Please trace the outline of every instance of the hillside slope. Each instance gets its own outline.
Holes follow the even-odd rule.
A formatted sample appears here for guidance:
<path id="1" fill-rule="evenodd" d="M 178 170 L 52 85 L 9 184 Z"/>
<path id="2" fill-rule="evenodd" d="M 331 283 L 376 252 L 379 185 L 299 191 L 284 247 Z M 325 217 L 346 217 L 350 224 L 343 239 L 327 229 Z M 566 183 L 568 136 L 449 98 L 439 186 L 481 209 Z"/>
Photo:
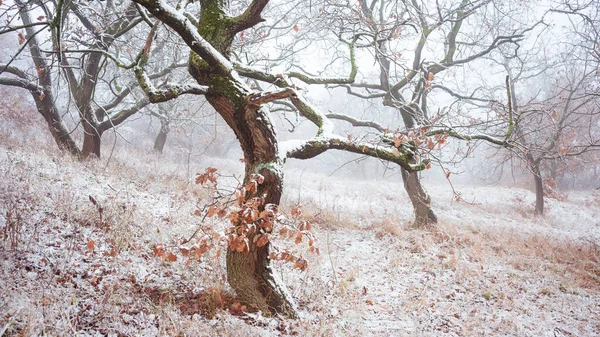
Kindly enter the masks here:
<path id="1" fill-rule="evenodd" d="M 360 182 L 290 170 L 286 174 L 285 209 L 301 203 L 306 217 L 311 218 L 321 255 L 305 254 L 310 266 L 303 273 L 286 264 L 275 263 L 276 270 L 300 305 L 301 320 L 270 319 L 241 312 L 225 281 L 224 247 L 216 247 L 196 260 L 182 255 L 178 245 L 195 232 L 201 219 L 192 213 L 208 201 L 209 192 L 187 181 L 186 168 L 160 156 L 116 152 L 110 160 L 75 162 L 51 150 L 33 152 L 29 147 L 0 147 L 0 336 L 65 335 L 90 336 L 440 336 L 600 336 L 600 196 L 587 192 L 571 193 L 565 202 L 549 200 L 547 217 L 537 218 L 530 213 L 534 196 L 528 191 L 501 187 L 458 186 L 463 198 L 475 204 L 453 202 L 449 186 L 428 186 L 441 221 L 439 227 L 422 230 L 409 230 L 410 204 L 399 183 Z M 235 173 L 238 164 L 206 157 L 191 168 L 198 172 L 211 165 Z M 221 232 L 227 225 L 212 219 L 202 225 Z"/>

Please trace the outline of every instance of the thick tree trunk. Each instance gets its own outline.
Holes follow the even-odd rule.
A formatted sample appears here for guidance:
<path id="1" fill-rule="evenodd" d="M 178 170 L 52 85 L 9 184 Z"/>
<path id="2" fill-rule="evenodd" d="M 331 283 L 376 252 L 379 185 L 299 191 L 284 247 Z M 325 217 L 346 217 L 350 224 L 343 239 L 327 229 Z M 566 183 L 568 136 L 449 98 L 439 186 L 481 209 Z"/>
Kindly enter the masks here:
<path id="1" fill-rule="evenodd" d="M 101 141 L 102 131 L 86 123 L 84 126 L 84 139 L 82 149 L 82 155 L 84 158 L 88 158 L 91 156 L 95 156 L 96 158 L 100 158 L 101 152 Z"/>
<path id="2" fill-rule="evenodd" d="M 401 167 L 401 172 L 405 190 L 409 196 L 414 210 L 415 219 L 412 227 L 419 227 L 427 225 L 437 224 L 437 217 L 431 208 L 431 198 L 422 186 L 418 172 L 409 172 L 402 168 Z M 404 124 L 408 128 L 415 128 L 415 123 L 413 115 L 406 109 L 400 109 Z"/>
<path id="3" fill-rule="evenodd" d="M 251 104 L 247 101 L 253 92 L 235 76 L 231 76 L 225 69 L 211 65 L 197 54 L 191 52 L 188 70 L 199 84 L 209 86 L 209 91 L 205 96 L 208 101 L 223 118 L 235 134 L 244 153 L 245 165 L 245 181 L 249 180 L 251 174 L 258 173 L 265 177 L 258 190 L 258 195 L 266 194 L 266 203 L 279 204 L 283 183 L 281 165 L 278 155 L 277 139 L 270 121 L 269 112 L 259 106 Z M 228 248 L 227 257 L 227 265 L 228 281 L 243 302 L 249 307 L 258 309 L 267 314 L 280 314 L 290 317 L 297 317 L 293 302 L 276 280 L 270 266 L 269 252 L 270 244 L 258 248 L 250 237 L 249 253 L 236 252 Z M 227 15 L 228 0 L 204 0 L 199 17 L 198 32 L 204 38 L 225 57 L 229 58 L 231 45 L 235 36 L 242 28 L 254 25 L 247 20 L 241 27 L 238 22 Z M 251 15 L 256 23 L 260 22 L 260 10 L 266 3 L 256 6 L 257 12 Z"/>
<path id="4" fill-rule="evenodd" d="M 405 189 L 408 194 L 414 209 L 415 219 L 412 226 L 415 227 L 420 227 L 437 223 L 437 217 L 431 208 L 431 198 L 422 186 L 417 172 L 409 172 L 401 167 L 402 180 L 403 179 Z"/>
<path id="5" fill-rule="evenodd" d="M 166 143 L 167 138 L 169 131 L 169 125 L 168 121 L 164 120 L 161 119 L 161 126 L 158 134 L 155 140 L 153 150 L 159 153 L 163 153 L 163 150 Z"/>
<path id="6" fill-rule="evenodd" d="M 242 253 L 227 249 L 227 273 L 229 283 L 243 301 L 248 307 L 263 311 L 264 313 L 281 314 L 293 318 L 297 317 L 295 306 L 286 290 L 275 277 L 270 265 L 269 253 L 270 249 L 270 243 L 258 248 L 251 235 L 249 239 L 250 245 L 248 253 Z M 264 181 L 259 188 L 257 195 L 266 195 L 266 203 L 279 204 L 281 196 L 283 183 L 280 166 L 275 159 L 271 163 L 251 164 L 246 166 L 246 179 L 254 172 L 259 173 L 265 177 Z"/>
<path id="7" fill-rule="evenodd" d="M 247 105 L 245 99 L 240 100 L 238 95 L 230 96 L 223 94 L 215 95 L 212 93 L 206 96 L 208 101 L 221 115 L 233 130 L 237 137 L 244 153 L 245 165 L 245 182 L 249 181 L 251 175 L 255 173 L 261 174 L 264 178 L 264 182 L 260 185 L 257 194 L 259 196 L 266 195 L 265 203 L 279 204 L 282 191 L 283 179 L 280 161 L 277 157 L 277 142 L 275 133 L 269 121 L 267 112 L 260 108 Z M 228 281 L 243 303 L 250 308 L 254 308 L 262 311 L 266 314 L 280 314 L 290 317 L 297 317 L 295 306 L 291 298 L 275 278 L 270 266 L 269 252 L 270 248 L 270 243 L 258 248 L 250 236 L 249 252 L 245 253 L 236 252 L 228 248 L 227 255 L 227 267 Z"/>
<path id="8" fill-rule="evenodd" d="M 535 211 L 536 215 L 543 215 L 544 211 L 544 194 L 543 181 L 540 169 L 538 164 L 536 164 L 532 167 L 535 184 L 536 201 L 535 206 Z"/>

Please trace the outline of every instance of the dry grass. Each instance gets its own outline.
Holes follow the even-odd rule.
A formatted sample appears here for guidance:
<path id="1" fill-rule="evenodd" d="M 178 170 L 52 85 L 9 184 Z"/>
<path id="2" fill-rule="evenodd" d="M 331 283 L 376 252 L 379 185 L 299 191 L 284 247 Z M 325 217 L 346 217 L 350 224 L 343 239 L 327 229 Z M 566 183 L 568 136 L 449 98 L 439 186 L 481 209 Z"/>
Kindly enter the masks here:
<path id="1" fill-rule="evenodd" d="M 51 147 L 38 154 L 32 145 L 20 146 L 17 138 L 1 145 L 0 160 L 0 331 L 6 336 L 56 335 L 189 336 L 380 336 L 571 335 L 590 336 L 600 334 L 600 326 L 593 322 L 598 313 L 600 262 L 599 245 L 592 239 L 567 239 L 547 230 L 548 224 L 516 210 L 524 206 L 510 198 L 502 204 L 476 208 L 457 204 L 434 204 L 443 223 L 427 230 L 409 228 L 410 206 L 400 190 L 398 199 L 367 194 L 345 200 L 343 204 L 334 202 L 346 189 L 343 181 L 324 186 L 320 198 L 312 198 L 310 184 L 303 185 L 306 198 L 290 198 L 284 209 L 289 209 L 302 201 L 304 217 L 312 220 L 321 255 L 305 255 L 310 267 L 303 274 L 285 264 L 273 262 L 275 273 L 282 278 L 299 305 L 304 318 L 294 321 L 242 314 L 225 280 L 224 256 L 216 250 L 196 261 L 179 256 L 174 263 L 152 253 L 157 243 L 176 252 L 179 243 L 197 229 L 199 220 L 192 212 L 208 198 L 210 192 L 193 184 L 179 158 L 117 150 L 110 160 L 75 162 Z M 206 228 L 221 230 L 226 223 L 205 223 Z M 520 227 L 500 227 L 504 222 L 521 220 Z M 502 223 L 495 219 L 508 209 L 512 211 Z M 218 164 L 195 163 L 197 170 L 211 166 Z M 546 222 L 561 220 L 550 213 Z M 484 218 L 495 227 L 476 221 Z M 381 187 L 373 184 L 372 190 L 378 192 Z M 595 208 L 577 210 L 591 213 Z"/>
<path id="2" fill-rule="evenodd" d="M 410 244 L 410 252 L 421 253 L 435 246 L 441 247 L 441 251 L 437 255 L 443 262 L 444 266 L 455 268 L 457 264 L 456 254 L 457 250 L 463 251 L 469 259 L 484 264 L 493 262 L 499 259 L 511 265 L 517 270 L 549 274 L 574 287 L 590 289 L 596 291 L 600 290 L 600 246 L 591 239 L 562 239 L 547 235 L 537 234 L 509 233 L 487 228 L 466 227 L 444 223 L 427 232 L 416 231 L 420 233 L 417 239 L 414 234 L 401 234 L 401 238 L 407 240 Z"/>

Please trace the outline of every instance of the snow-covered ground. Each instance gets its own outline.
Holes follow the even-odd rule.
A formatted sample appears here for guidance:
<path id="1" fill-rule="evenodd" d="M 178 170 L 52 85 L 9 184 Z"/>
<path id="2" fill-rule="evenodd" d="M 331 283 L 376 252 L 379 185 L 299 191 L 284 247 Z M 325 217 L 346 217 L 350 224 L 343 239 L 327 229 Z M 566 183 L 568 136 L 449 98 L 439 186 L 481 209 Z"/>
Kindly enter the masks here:
<path id="1" fill-rule="evenodd" d="M 225 280 L 224 248 L 212 250 L 197 261 L 180 255 L 177 244 L 195 232 L 201 219 L 192 213 L 206 202 L 207 192 L 187 179 L 190 167 L 160 156 L 118 151 L 109 159 L 79 163 L 50 150 L 0 146 L 0 336 L 22 335 L 75 336 L 523 336 L 600 336 L 600 195 L 589 192 L 569 192 L 566 201 L 548 200 L 546 217 L 540 218 L 532 215 L 534 196 L 530 191 L 507 187 L 454 186 L 469 203 L 455 202 L 450 185 L 427 185 L 441 223 L 435 228 L 410 230 L 411 205 L 399 181 L 357 181 L 292 169 L 286 170 L 284 209 L 302 203 L 305 216 L 311 218 L 321 255 L 306 254 L 310 267 L 303 273 L 286 264 L 274 263 L 277 272 L 298 302 L 302 316 L 299 320 L 269 319 L 254 315 L 234 315 L 231 307 L 235 300 Z M 192 162 L 193 173 L 211 165 L 227 173 L 241 173 L 239 163 L 213 158 Z M 176 254 L 177 261 L 156 255 L 157 244 Z M 204 223 L 214 229 L 225 228 L 223 223 Z"/>

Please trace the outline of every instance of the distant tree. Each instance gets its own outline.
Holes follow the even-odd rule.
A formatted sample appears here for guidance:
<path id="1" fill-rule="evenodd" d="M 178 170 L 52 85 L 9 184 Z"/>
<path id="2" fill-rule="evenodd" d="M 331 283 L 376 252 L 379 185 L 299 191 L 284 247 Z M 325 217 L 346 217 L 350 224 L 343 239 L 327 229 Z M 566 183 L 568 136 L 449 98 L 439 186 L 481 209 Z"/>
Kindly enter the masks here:
<path id="1" fill-rule="evenodd" d="M 587 2 L 582 6 L 575 3 L 563 4 L 549 10 L 545 20 L 556 18 L 570 20 L 571 30 L 553 30 L 551 26 L 537 36 L 537 41 L 524 47 L 520 52 L 519 57 L 504 57 L 497 62 L 511 75 L 512 102 L 514 107 L 515 127 L 513 142 L 508 148 L 507 159 L 515 158 L 524 163 L 534 178 L 536 195 L 535 212 L 541 216 L 544 212 L 544 196 L 559 197 L 557 189 L 559 175 L 566 172 L 585 171 L 588 165 L 595 166 L 593 152 L 600 150 L 600 114 L 598 77 L 600 62 L 597 46 L 598 29 L 595 25 L 600 17 L 599 7 Z M 553 41 L 562 41 L 558 45 Z"/>

